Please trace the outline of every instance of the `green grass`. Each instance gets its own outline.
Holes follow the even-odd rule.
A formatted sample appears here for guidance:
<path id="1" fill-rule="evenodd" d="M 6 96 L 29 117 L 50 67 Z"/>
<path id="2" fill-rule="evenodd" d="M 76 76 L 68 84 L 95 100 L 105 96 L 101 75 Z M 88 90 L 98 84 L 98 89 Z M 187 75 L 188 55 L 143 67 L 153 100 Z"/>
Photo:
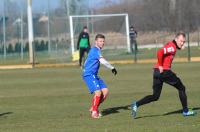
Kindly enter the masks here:
<path id="1" fill-rule="evenodd" d="M 101 67 L 100 75 L 106 82 L 110 90 L 110 97 L 101 105 L 100 110 L 104 112 L 105 116 L 100 119 L 92 119 L 88 111 L 89 110 L 91 97 L 85 85 L 80 76 L 81 72 L 80 68 L 76 67 L 54 68 L 44 68 L 20 70 L 0 70 L 0 114 L 0 131 L 3 132 L 95 132 L 166 132 L 197 132 L 200 128 L 200 120 L 199 115 L 192 117 L 184 117 L 178 112 L 181 108 L 177 91 L 170 86 L 164 85 L 160 100 L 156 102 L 140 107 L 138 113 L 138 119 L 132 119 L 129 108 L 127 107 L 133 100 L 137 100 L 146 95 L 152 93 L 152 64 L 136 64 L 132 65 L 116 65 L 118 72 L 118 76 L 113 76 L 109 70 Z M 200 63 L 175 63 L 174 68 L 173 69 L 182 80 L 187 88 L 187 91 L 189 107 L 195 108 L 199 113 L 200 109 L 199 99 L 200 87 L 199 74 L 200 76 Z"/>

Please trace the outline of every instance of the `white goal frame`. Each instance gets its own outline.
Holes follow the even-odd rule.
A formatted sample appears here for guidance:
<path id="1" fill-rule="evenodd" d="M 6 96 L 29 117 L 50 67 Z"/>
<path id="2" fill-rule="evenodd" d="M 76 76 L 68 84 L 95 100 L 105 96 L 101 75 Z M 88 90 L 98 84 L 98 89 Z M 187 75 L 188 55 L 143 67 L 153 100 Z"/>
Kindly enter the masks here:
<path id="1" fill-rule="evenodd" d="M 70 30 L 71 43 L 71 47 L 72 55 L 75 51 L 74 46 L 74 36 L 73 29 L 74 31 L 73 26 L 73 18 L 86 18 L 91 17 L 89 18 L 94 17 L 105 17 L 120 16 L 124 16 L 125 18 L 126 31 L 127 45 L 127 49 L 129 53 L 130 51 L 130 43 L 129 28 L 129 18 L 127 13 L 122 13 L 124 14 L 107 14 L 91 15 L 71 15 L 69 16 Z"/>

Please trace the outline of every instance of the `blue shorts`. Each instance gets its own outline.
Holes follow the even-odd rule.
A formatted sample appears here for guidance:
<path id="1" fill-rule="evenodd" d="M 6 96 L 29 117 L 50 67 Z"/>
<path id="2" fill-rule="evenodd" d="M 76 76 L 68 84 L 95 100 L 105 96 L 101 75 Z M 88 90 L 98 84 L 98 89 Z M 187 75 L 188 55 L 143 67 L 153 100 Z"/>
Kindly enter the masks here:
<path id="1" fill-rule="evenodd" d="M 104 88 L 108 88 L 107 87 L 103 80 L 101 79 L 96 75 L 90 75 L 86 76 L 83 76 L 83 79 L 87 86 L 91 94 L 95 92 L 96 90 L 100 90 Z"/>

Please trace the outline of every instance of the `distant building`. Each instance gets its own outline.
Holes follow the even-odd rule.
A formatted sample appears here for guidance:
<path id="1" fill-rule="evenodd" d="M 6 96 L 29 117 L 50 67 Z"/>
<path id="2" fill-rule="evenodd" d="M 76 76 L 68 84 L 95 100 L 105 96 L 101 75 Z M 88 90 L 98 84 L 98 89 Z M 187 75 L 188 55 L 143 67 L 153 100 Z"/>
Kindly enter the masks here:
<path id="1" fill-rule="evenodd" d="M 40 17 L 38 21 L 41 22 L 48 22 L 48 18 L 49 20 L 48 16 L 44 15 Z"/>

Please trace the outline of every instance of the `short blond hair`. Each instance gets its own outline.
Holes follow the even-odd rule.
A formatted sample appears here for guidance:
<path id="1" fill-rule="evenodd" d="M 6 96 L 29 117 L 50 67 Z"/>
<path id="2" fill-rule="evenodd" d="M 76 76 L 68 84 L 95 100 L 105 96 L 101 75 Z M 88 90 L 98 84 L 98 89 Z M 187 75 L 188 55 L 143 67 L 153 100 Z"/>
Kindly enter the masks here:
<path id="1" fill-rule="evenodd" d="M 185 33 L 181 31 L 182 32 L 178 32 L 175 37 L 178 38 L 176 37 L 183 36 L 185 39 L 186 35 Z"/>

